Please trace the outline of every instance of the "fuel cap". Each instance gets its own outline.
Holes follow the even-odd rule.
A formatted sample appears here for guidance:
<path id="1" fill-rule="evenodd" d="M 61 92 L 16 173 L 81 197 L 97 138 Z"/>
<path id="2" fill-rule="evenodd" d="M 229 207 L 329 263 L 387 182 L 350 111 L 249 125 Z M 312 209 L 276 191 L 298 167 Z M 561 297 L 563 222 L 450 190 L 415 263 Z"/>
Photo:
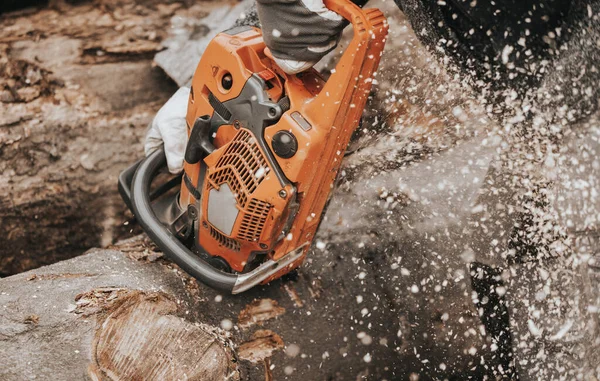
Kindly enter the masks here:
<path id="1" fill-rule="evenodd" d="M 298 147 L 298 143 L 296 138 L 291 132 L 285 131 L 279 131 L 273 136 L 272 145 L 274 151 L 279 157 L 286 158 L 290 158 L 294 156 L 297 151 Z"/>

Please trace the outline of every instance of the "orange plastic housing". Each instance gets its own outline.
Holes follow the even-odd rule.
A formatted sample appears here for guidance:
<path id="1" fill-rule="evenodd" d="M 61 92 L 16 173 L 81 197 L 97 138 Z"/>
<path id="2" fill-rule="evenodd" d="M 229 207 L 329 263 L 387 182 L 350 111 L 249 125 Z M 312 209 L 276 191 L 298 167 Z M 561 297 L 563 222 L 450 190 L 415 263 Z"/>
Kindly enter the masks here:
<path id="1" fill-rule="evenodd" d="M 207 115 L 212 117 L 216 113 L 209 99 L 210 93 L 222 103 L 239 97 L 246 82 L 255 74 L 266 83 L 265 90 L 272 101 L 277 102 L 288 96 L 290 105 L 277 122 L 264 128 L 262 137 L 254 135 L 247 121 L 235 119 L 233 123 L 221 125 L 212 136 L 215 150 L 201 162 L 194 164 L 185 163 L 184 171 L 192 185 L 199 188 L 200 200 L 196 199 L 187 186 L 181 184 L 180 207 L 195 205 L 199 211 L 196 237 L 197 243 L 209 254 L 223 258 L 235 272 L 245 271 L 248 262 L 259 253 L 266 259 L 277 260 L 300 247 L 304 254 L 290 266 L 285 267 L 265 282 L 279 277 L 301 264 L 313 239 L 350 138 L 359 123 L 384 46 L 387 33 L 387 21 L 378 9 L 362 9 L 344 0 L 325 1 L 327 7 L 349 20 L 353 26 L 354 36 L 326 83 L 314 69 L 298 75 L 288 75 L 275 65 L 264 45 L 260 29 L 252 28 L 236 34 L 225 32 L 217 35 L 207 47 L 194 75 L 187 113 L 188 135 L 198 117 Z M 213 190 L 219 190 L 226 183 L 235 196 L 238 213 L 230 233 L 221 231 L 211 223 L 208 217 L 209 193 Z M 274 154 L 273 138 L 278 131 L 288 131 L 297 139 L 297 149 L 293 157 L 285 158 Z M 230 89 L 223 88 L 222 79 L 229 74 L 233 80 Z M 274 173 L 279 169 L 288 181 L 283 183 Z M 268 153 L 257 143 L 257 139 L 265 139 Z"/>

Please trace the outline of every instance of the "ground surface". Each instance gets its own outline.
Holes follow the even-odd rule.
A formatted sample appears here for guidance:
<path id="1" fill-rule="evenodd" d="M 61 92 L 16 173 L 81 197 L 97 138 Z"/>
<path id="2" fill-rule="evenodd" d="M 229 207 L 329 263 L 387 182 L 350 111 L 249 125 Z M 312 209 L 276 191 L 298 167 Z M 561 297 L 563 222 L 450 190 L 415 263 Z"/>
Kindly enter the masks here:
<path id="1" fill-rule="evenodd" d="M 124 210 L 116 192 L 116 177 L 119 171 L 141 154 L 141 138 L 154 113 L 176 88 L 162 72 L 152 66 L 151 58 L 158 49 L 171 18 L 182 5 L 146 2 L 142 5 L 131 1 L 108 1 L 104 2 L 84 2 L 78 6 L 65 6 L 61 8 L 30 9 L 0 16 L 0 154 L 2 163 L 0 167 L 0 274 L 10 274 L 80 254 L 88 248 L 113 243 L 116 227 L 122 224 Z"/>
<path id="2" fill-rule="evenodd" d="M 129 304 L 148 311 L 155 329 L 165 315 L 185 318 L 178 330 L 192 329 L 195 335 L 182 341 L 209 337 L 224 343 L 223 351 L 213 352 L 209 344 L 197 357 L 174 356 L 183 368 L 204 354 L 224 359 L 216 369 L 225 373 L 238 369 L 246 379 L 333 380 L 458 379 L 479 378 L 495 361 L 472 305 L 461 232 L 494 148 L 483 137 L 490 123 L 478 115 L 477 102 L 425 52 L 391 1 L 382 4 L 395 26 L 380 72 L 378 93 L 371 104 L 357 151 L 346 160 L 340 182 L 310 258 L 298 274 L 237 297 L 221 296 L 184 275 L 138 240 L 0 280 L 0 337 L 3 379 L 41 378 L 59 372 L 66 379 L 82 379 L 90 375 L 122 380 L 136 366 L 146 369 L 153 354 L 135 352 L 140 362 L 121 367 L 108 361 L 119 347 L 126 353 L 133 348 L 99 340 L 103 323 L 119 311 L 125 329 L 136 321 Z M 107 247 L 130 235 L 129 217 L 116 192 L 116 175 L 141 154 L 141 141 L 148 121 L 176 87 L 151 61 L 155 53 L 162 49 L 164 40 L 181 30 L 203 32 L 196 21 L 220 4 L 213 2 L 185 2 L 114 0 L 103 0 L 0 15 L 0 108 L 0 219 L 0 272 L 8 275 L 81 254 L 90 247 Z M 239 356 L 241 362 L 231 365 L 231 357 Z"/>

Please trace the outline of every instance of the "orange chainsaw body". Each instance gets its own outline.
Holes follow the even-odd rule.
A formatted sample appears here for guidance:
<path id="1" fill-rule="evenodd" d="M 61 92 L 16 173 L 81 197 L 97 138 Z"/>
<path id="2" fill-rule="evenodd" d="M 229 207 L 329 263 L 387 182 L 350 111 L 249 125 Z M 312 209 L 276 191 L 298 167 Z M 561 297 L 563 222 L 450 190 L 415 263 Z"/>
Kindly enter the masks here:
<path id="1" fill-rule="evenodd" d="M 343 0 L 325 1 L 329 8 L 351 21 L 354 31 L 354 36 L 327 82 L 313 69 L 297 75 L 288 75 L 275 64 L 265 46 L 260 29 L 248 27 L 237 28 L 217 35 L 206 48 L 193 78 L 186 119 L 190 138 L 194 138 L 193 128 L 204 128 L 212 146 L 211 151 L 194 164 L 186 161 L 179 199 L 180 208 L 194 206 L 197 210 L 197 222 L 194 228 L 194 242 L 205 252 L 226 261 L 232 271 L 242 273 L 268 259 L 278 260 L 290 252 L 301 250 L 302 256 L 267 279 L 263 283 L 279 277 L 300 265 L 304 259 L 316 232 L 351 136 L 357 127 L 367 100 L 387 35 L 387 22 L 378 9 L 363 10 Z"/>

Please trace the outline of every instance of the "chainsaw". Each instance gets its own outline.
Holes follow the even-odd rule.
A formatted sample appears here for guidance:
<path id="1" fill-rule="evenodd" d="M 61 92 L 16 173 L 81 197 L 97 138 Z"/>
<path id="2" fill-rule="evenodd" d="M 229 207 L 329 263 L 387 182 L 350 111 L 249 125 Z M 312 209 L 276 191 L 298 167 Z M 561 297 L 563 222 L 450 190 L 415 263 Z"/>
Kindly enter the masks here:
<path id="1" fill-rule="evenodd" d="M 293 75 L 287 74 L 275 64 L 258 28 L 246 26 L 234 28 L 216 35 L 206 48 L 193 77 L 187 112 L 188 137 L 183 174 L 158 187 L 153 186 L 153 181 L 166 166 L 165 153 L 161 148 L 127 169 L 119 175 L 119 191 L 143 229 L 162 251 L 185 271 L 209 286 L 235 294 L 278 278 L 301 265 L 313 241 L 349 141 L 359 124 L 383 50 L 387 33 L 387 21 L 379 9 L 362 9 L 348 0 L 325 0 L 325 5 L 351 23 L 354 35 L 327 81 L 314 69 Z"/>

